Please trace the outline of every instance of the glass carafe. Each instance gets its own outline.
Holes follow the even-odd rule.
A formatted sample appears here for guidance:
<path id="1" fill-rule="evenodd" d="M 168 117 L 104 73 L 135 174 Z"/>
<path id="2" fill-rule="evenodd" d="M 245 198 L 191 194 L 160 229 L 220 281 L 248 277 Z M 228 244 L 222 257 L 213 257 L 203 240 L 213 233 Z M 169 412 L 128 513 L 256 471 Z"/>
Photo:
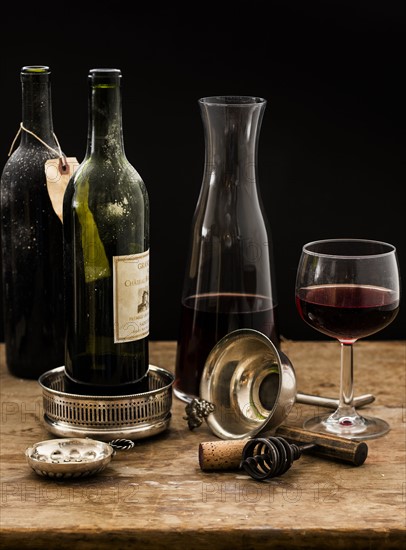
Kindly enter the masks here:
<path id="1" fill-rule="evenodd" d="M 192 223 L 191 237 L 181 300 L 181 319 L 177 346 L 175 392 L 177 397 L 186 401 L 199 396 L 200 381 L 207 356 L 217 341 L 230 332 L 242 328 L 250 328 L 258 330 L 270 337 L 274 344 L 279 348 L 279 336 L 272 242 L 270 230 L 260 196 L 257 173 L 258 139 L 266 103 L 264 98 L 247 96 L 202 97 L 199 101 L 205 136 L 205 162 L 203 180 Z"/>

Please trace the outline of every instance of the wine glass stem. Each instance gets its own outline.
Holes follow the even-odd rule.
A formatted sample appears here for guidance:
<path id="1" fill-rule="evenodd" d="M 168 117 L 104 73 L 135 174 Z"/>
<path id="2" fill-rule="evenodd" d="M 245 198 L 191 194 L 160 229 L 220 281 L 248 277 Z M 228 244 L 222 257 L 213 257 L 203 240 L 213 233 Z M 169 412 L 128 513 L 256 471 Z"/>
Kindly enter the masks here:
<path id="1" fill-rule="evenodd" d="M 341 371 L 340 392 L 339 405 L 338 409 L 344 411 L 346 415 L 350 412 L 355 415 L 355 410 L 353 404 L 353 345 L 341 342 Z"/>

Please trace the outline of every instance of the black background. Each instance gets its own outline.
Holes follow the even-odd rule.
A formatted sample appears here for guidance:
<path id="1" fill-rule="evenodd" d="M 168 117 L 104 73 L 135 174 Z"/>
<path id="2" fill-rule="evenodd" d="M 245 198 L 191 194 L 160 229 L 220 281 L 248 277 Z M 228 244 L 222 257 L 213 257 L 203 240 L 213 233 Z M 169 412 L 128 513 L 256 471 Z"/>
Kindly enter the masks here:
<path id="1" fill-rule="evenodd" d="M 40 63 L 51 67 L 54 130 L 66 155 L 84 159 L 87 130 L 87 72 L 94 67 L 117 67 L 123 72 L 123 118 L 126 155 L 147 184 L 151 209 L 151 306 L 150 335 L 152 340 L 177 338 L 180 302 L 191 221 L 203 175 L 204 148 L 203 131 L 197 99 L 210 95 L 257 95 L 268 100 L 261 130 L 258 162 L 260 191 L 271 227 L 274 244 L 281 333 L 288 339 L 316 339 L 324 337 L 302 323 L 294 306 L 294 284 L 301 247 L 307 241 L 332 237 L 357 237 L 384 240 L 396 245 L 402 273 L 406 271 L 406 245 L 404 187 L 405 128 L 404 107 L 404 73 L 405 3 L 401 1 L 255 1 L 245 2 L 132 3 L 112 2 L 23 6 L 8 4 L 9 15 L 3 13 L 1 27 L 1 105 L 0 161 L 4 165 L 21 118 L 20 67 Z M 372 338 L 394 339 L 406 337 L 404 300 L 394 323 Z"/>

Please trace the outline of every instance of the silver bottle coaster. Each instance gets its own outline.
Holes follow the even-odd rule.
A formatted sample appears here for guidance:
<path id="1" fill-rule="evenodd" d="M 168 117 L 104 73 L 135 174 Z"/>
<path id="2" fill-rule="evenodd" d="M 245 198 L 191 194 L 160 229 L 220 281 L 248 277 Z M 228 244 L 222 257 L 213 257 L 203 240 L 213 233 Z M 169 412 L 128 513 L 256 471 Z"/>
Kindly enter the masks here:
<path id="1" fill-rule="evenodd" d="M 45 427 L 54 435 L 61 437 L 87 437 L 108 442 L 116 438 L 124 438 L 132 440 L 141 439 L 155 435 L 165 430 L 169 425 L 171 417 L 173 374 L 165 369 L 149 364 L 148 377 L 148 391 L 136 394 L 109 396 L 80 395 L 67 392 L 65 382 L 65 367 L 59 367 L 44 373 L 39 379 L 39 383 L 42 389 Z"/>

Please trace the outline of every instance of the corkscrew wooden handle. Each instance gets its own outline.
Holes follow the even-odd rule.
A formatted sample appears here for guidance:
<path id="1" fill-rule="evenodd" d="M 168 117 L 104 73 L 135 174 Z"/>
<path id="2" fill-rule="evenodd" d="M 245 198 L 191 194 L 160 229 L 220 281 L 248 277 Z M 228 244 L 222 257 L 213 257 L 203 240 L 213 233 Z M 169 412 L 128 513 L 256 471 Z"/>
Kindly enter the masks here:
<path id="1" fill-rule="evenodd" d="M 324 434 L 320 434 L 308 431 L 301 428 L 285 426 L 282 425 L 277 428 L 275 435 L 285 438 L 291 442 L 305 444 L 314 443 L 315 447 L 308 451 L 316 455 L 345 462 L 355 466 L 360 466 L 365 462 L 368 452 L 368 445 L 364 442 L 360 442 L 333 435 Z"/>
<path id="2" fill-rule="evenodd" d="M 300 444 L 316 444 L 307 452 L 324 457 L 341 461 L 356 466 L 360 466 L 365 462 L 368 452 L 368 448 L 366 442 L 358 442 L 332 435 L 320 434 L 310 432 L 300 428 L 284 426 L 280 426 L 274 433 L 275 436 L 283 437 L 293 443 Z M 241 461 L 243 448 L 250 439 L 243 439 L 241 440 L 222 440 L 205 442 L 199 443 L 199 462 L 201 470 L 224 470 L 239 469 Z"/>

